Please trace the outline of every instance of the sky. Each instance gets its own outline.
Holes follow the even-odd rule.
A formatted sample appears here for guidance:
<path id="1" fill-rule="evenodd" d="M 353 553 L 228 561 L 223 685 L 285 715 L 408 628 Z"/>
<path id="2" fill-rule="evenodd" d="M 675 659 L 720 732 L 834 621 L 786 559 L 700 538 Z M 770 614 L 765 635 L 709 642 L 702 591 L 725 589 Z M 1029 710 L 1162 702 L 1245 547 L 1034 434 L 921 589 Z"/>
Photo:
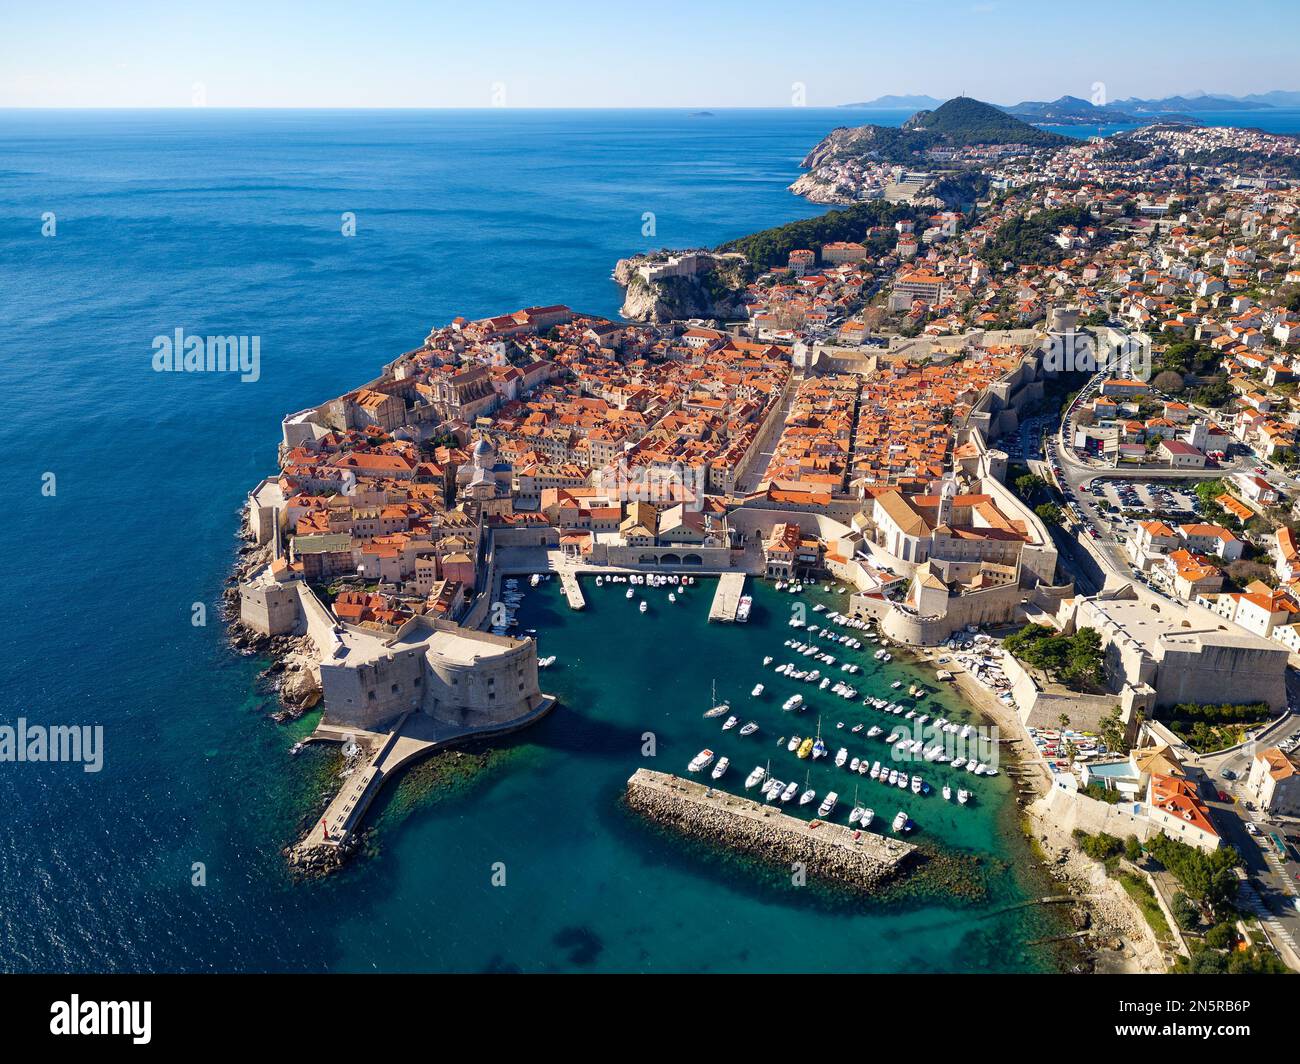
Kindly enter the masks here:
<path id="1" fill-rule="evenodd" d="M 1002 104 L 1069 95 L 1108 101 L 1202 91 L 1239 94 L 1300 87 L 1294 51 L 1300 8 L 1293 0 L 1240 0 L 1226 10 L 1219 0 L 1090 0 L 1087 4 L 1024 0 L 855 0 L 851 3 L 802 5 L 768 0 L 663 0 L 642 4 L 572 0 L 423 2 L 414 0 L 170 3 L 123 0 L 84 2 L 0 0 L 0 107 L 517 107 L 548 108 L 837 106 L 886 94 L 968 95 Z"/>

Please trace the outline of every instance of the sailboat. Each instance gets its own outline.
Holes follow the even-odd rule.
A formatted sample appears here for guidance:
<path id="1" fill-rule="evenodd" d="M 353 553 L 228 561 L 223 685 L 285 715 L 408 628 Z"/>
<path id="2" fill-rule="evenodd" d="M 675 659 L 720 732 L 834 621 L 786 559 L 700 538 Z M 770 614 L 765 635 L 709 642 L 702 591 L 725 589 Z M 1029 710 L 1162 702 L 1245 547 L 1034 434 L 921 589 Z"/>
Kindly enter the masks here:
<path id="1" fill-rule="evenodd" d="M 858 788 L 855 786 L 854 804 L 849 816 L 849 822 L 850 826 L 857 826 L 861 820 L 864 810 L 858 803 Z"/>
<path id="2" fill-rule="evenodd" d="M 720 716 L 729 712 L 730 706 L 726 700 L 720 703 L 716 700 L 716 681 L 714 681 L 711 691 L 711 708 L 704 713 L 704 717 L 708 718 L 712 718 Z"/>
<path id="3" fill-rule="evenodd" d="M 809 773 L 806 773 L 805 788 L 799 797 L 799 805 L 801 806 L 811 803 L 816 797 L 816 791 L 809 786 Z"/>

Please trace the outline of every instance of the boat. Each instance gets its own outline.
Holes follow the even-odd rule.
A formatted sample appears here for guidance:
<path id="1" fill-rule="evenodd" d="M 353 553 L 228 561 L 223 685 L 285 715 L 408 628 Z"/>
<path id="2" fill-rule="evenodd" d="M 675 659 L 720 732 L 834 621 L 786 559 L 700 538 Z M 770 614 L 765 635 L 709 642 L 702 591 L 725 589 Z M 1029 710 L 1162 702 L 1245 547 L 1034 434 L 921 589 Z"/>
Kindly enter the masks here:
<path id="1" fill-rule="evenodd" d="M 873 779 L 878 779 L 881 773 L 881 765 L 879 761 L 873 762 L 869 775 Z"/>
<path id="2" fill-rule="evenodd" d="M 945 800 L 950 801 L 952 798 L 952 790 L 950 786 L 945 784 L 942 789 L 942 793 Z"/>
<path id="3" fill-rule="evenodd" d="M 711 774 L 712 778 L 716 780 L 721 778 L 726 772 L 729 767 L 730 762 L 728 757 L 722 756 L 714 767 Z"/>
<path id="4" fill-rule="evenodd" d="M 819 759 L 827 756 L 828 749 L 822 739 L 819 736 L 815 741 L 813 746 L 812 755 L 813 759 Z"/>
<path id="5" fill-rule="evenodd" d="M 899 689 L 902 685 L 902 681 L 894 681 L 890 686 L 894 689 Z"/>
<path id="6" fill-rule="evenodd" d="M 763 659 L 763 666 L 765 667 L 771 664 L 773 660 L 773 656 L 765 656 Z"/>
<path id="7" fill-rule="evenodd" d="M 863 811 L 861 807 L 855 805 L 851 811 L 849 817 L 849 822 L 850 826 L 854 826 L 858 824 L 861 818 Z"/>
<path id="8" fill-rule="evenodd" d="M 892 823 L 892 829 L 896 834 L 907 830 L 910 826 L 910 822 L 905 812 L 900 810 L 897 814 Z"/>
<path id="9" fill-rule="evenodd" d="M 799 759 L 808 759 L 814 748 L 814 739 L 810 738 L 805 738 L 799 746 L 796 752 Z"/>
<path id="10" fill-rule="evenodd" d="M 787 746 L 787 751 L 794 752 L 798 750 L 802 740 L 799 736 L 792 736 Z"/>
<path id="11" fill-rule="evenodd" d="M 639 603 L 639 612 L 646 613 L 648 609 L 647 603 L 644 600 Z"/>
<path id="12" fill-rule="evenodd" d="M 825 817 L 829 816 L 836 806 L 838 801 L 838 797 L 837 792 L 831 791 L 826 795 L 818 809 L 818 816 Z"/>
<path id="13" fill-rule="evenodd" d="M 670 603 L 674 603 L 677 601 L 675 593 L 670 592 L 668 596 L 668 600 Z"/>
<path id="14" fill-rule="evenodd" d="M 867 733 L 868 737 L 875 737 L 881 734 L 883 730 L 880 726 L 873 724 Z"/>
<path id="15" fill-rule="evenodd" d="M 862 731 L 864 727 L 863 723 L 859 722 L 850 729 L 852 733 L 856 734 Z"/>
<path id="16" fill-rule="evenodd" d="M 743 623 L 747 622 L 750 616 L 753 601 L 751 596 L 743 595 L 739 600 L 735 616 L 736 622 Z"/>
<path id="17" fill-rule="evenodd" d="M 764 690 L 764 685 L 761 683 L 757 683 L 751 692 L 751 697 L 758 697 L 762 695 Z"/>
<path id="18" fill-rule="evenodd" d="M 712 704 L 711 708 L 704 713 L 704 718 L 714 718 L 720 716 L 729 712 L 730 708 L 729 702 L 725 700 L 719 704 L 716 699 L 716 681 L 712 688 L 711 700 Z"/>
<path id="19" fill-rule="evenodd" d="M 837 752 L 835 759 L 835 763 L 837 767 L 843 767 L 848 759 L 848 749 L 842 746 Z"/>
<path id="20" fill-rule="evenodd" d="M 535 573 L 530 578 L 530 586 L 536 588 L 540 582 L 540 575 Z M 601 577 L 597 575 L 596 580 L 597 587 L 601 584 Z"/>
<path id="21" fill-rule="evenodd" d="M 865 829 L 869 827 L 874 819 L 874 810 L 869 807 L 863 808 L 860 826 Z"/>
<path id="22" fill-rule="evenodd" d="M 301 752 L 305 748 L 305 744 L 300 741 L 294 743 L 289 752 L 291 756 L 295 756 Z"/>
<path id="23" fill-rule="evenodd" d="M 793 799 L 798 792 L 798 788 L 797 783 L 791 781 L 780 794 L 780 802 L 786 803 Z"/>
<path id="24" fill-rule="evenodd" d="M 922 790 L 923 782 L 919 776 L 912 776 L 911 789 L 914 794 L 920 794 Z"/>
<path id="25" fill-rule="evenodd" d="M 779 796 L 783 793 L 784 784 L 782 781 L 772 778 L 765 784 L 763 793 L 764 793 L 766 801 L 771 802 L 777 800 Z"/>
<path id="26" fill-rule="evenodd" d="M 907 790 L 909 784 L 909 778 L 908 774 L 900 772 L 896 785 L 901 789 Z"/>
<path id="27" fill-rule="evenodd" d="M 699 752 L 690 762 L 687 769 L 692 773 L 701 771 L 714 761 L 714 752 L 710 749 L 706 748 Z"/>
<path id="28" fill-rule="evenodd" d="M 791 711 L 799 708 L 803 702 L 803 696 L 799 694 L 795 694 L 785 701 L 782 708 L 786 711 Z"/>
<path id="29" fill-rule="evenodd" d="M 768 774 L 767 769 L 763 766 L 756 766 L 746 779 L 744 785 L 746 789 L 751 789 L 766 779 Z"/>
<path id="30" fill-rule="evenodd" d="M 634 598 L 634 591 L 630 586 L 626 593 L 625 598 L 630 600 L 630 599 Z"/>
<path id="31" fill-rule="evenodd" d="M 890 768 L 886 780 L 889 785 L 896 785 L 899 774 L 897 768 Z M 882 777 L 884 776 L 883 769 L 882 770 Z"/>
<path id="32" fill-rule="evenodd" d="M 854 756 L 849 763 L 849 770 L 852 772 L 857 772 L 860 763 L 860 759 Z"/>
<path id="33" fill-rule="evenodd" d="M 759 726 L 756 722 L 750 721 L 740 728 L 739 735 L 744 736 L 752 735 L 759 730 Z"/>
<path id="34" fill-rule="evenodd" d="M 801 806 L 811 803 L 816 797 L 816 791 L 809 786 L 808 774 L 806 774 L 805 784 L 805 788 L 799 797 L 799 805 Z"/>
<path id="35" fill-rule="evenodd" d="M 736 726 L 739 722 L 737 716 L 733 715 L 728 717 L 722 726 L 722 731 L 730 730 Z"/>
<path id="36" fill-rule="evenodd" d="M 959 803 L 963 805 L 967 804 L 970 798 L 970 793 L 964 789 L 959 789 L 957 793 Z"/>

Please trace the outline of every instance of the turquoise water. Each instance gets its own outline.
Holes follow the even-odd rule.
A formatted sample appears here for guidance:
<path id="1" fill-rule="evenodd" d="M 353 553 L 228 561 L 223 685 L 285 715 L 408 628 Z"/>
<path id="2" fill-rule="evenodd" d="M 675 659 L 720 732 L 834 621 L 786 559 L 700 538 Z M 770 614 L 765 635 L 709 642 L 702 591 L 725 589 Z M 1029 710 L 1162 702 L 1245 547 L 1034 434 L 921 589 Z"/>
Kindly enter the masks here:
<path id="1" fill-rule="evenodd" d="M 990 780 L 931 766 L 923 774 L 937 784 L 949 777 L 977 793 L 967 808 L 861 779 L 824 762 L 810 766 L 774 743 L 793 726 L 811 733 L 820 710 L 827 743 L 886 760 L 887 745 L 835 729 L 836 721 L 881 720 L 882 714 L 764 670 L 762 656 L 793 660 L 783 641 L 796 633 L 786 625 L 793 597 L 761 585 L 749 625 L 711 625 L 706 621 L 714 584 L 706 580 L 667 601 L 668 589 L 638 589 L 637 601 L 626 600 L 626 586 L 597 587 L 585 577 L 586 610 L 569 611 L 556 580 L 527 592 L 519 625 L 539 630 L 539 653 L 559 658 L 543 675 L 543 688 L 560 696 L 560 705 L 549 718 L 520 737 L 501 768 L 463 792 L 405 815 L 396 861 L 388 854 L 363 874 L 383 893 L 415 899 L 412 913 L 378 928 L 368 916 L 342 923 L 343 966 L 360 966 L 379 946 L 390 965 L 411 970 L 438 965 L 450 948 L 474 969 L 691 971 L 987 971 L 1052 969 L 1053 957 L 1025 943 L 1054 932 L 1053 916 L 1032 908 L 997 914 L 1035 885 L 1012 870 L 1028 866 L 1004 775 Z M 686 776 L 686 761 L 706 744 L 734 762 L 722 784 L 741 794 L 745 774 L 770 758 L 778 777 L 803 781 L 806 770 L 819 794 L 834 786 L 844 803 L 835 818 L 845 821 L 856 781 L 863 803 L 877 808 L 876 831 L 902 806 L 918 822 L 917 843 L 968 860 L 961 868 L 988 891 L 978 903 L 957 902 L 922 882 L 888 903 L 854 900 L 817 886 L 794 888 L 786 871 L 771 872 L 707 847 L 663 835 L 621 808 L 619 800 L 629 775 L 642 766 Z M 837 652 L 840 662 L 857 659 L 867 671 L 854 680 L 860 692 L 897 696 L 923 674 L 900 664 L 876 665 L 866 644 L 861 652 Z M 703 717 L 714 681 L 744 719 L 755 719 L 762 731 L 746 739 Z M 925 700 L 956 719 L 967 719 L 969 712 L 945 690 Z M 814 707 L 801 714 L 784 714 L 779 705 L 798 689 Z M 439 935 L 411 935 L 408 920 L 438 922 Z M 497 861 L 505 864 L 506 887 L 490 886 L 490 870 Z M 759 679 L 768 686 L 759 700 L 749 694 Z M 641 596 L 652 604 L 645 615 L 636 608 Z M 656 756 L 642 753 L 652 734 Z"/>

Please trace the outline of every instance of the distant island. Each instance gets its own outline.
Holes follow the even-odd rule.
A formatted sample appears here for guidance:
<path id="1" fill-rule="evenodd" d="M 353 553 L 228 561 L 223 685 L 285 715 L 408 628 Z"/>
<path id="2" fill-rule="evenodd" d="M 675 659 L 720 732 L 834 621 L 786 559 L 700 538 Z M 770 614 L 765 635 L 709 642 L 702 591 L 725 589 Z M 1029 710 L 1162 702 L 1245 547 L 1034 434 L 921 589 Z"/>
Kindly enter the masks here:
<path id="1" fill-rule="evenodd" d="M 869 101 L 844 104 L 839 106 L 848 109 L 867 109 L 915 111 L 923 109 L 933 109 L 938 107 L 945 101 L 930 96 L 922 95 L 885 95 Z"/>
<path id="2" fill-rule="evenodd" d="M 1190 112 L 1267 112 L 1274 108 L 1300 108 L 1300 91 L 1272 90 L 1268 92 L 1241 96 L 1222 94 L 1195 93 L 1157 98 L 1132 97 L 1103 104 L 1096 104 L 1077 96 L 1063 95 L 1052 101 L 1027 100 L 1008 105 L 994 104 L 989 105 L 1032 124 L 1041 125 L 1140 125 L 1151 121 L 1195 123 Z M 942 106 L 942 100 L 924 94 L 884 95 L 871 100 L 839 105 L 844 109 L 905 110 L 909 111 L 934 110 Z"/>

